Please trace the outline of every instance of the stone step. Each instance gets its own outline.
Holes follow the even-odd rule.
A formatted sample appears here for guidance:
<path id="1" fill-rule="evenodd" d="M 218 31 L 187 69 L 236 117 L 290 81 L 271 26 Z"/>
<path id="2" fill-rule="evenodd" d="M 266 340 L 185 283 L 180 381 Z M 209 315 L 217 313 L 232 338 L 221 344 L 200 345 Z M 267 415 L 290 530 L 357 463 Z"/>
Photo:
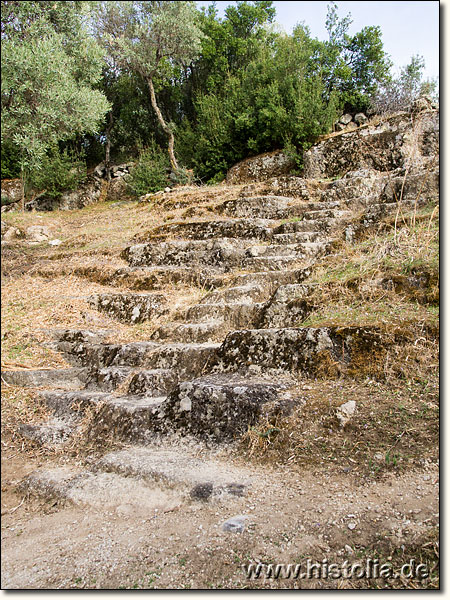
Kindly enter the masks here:
<path id="1" fill-rule="evenodd" d="M 303 284 L 290 284 L 288 285 L 280 286 L 263 308 L 258 324 L 258 328 L 265 329 L 269 328 L 296 327 L 308 316 L 312 309 L 309 303 L 305 298 L 310 292 L 311 286 Z"/>
<path id="2" fill-rule="evenodd" d="M 95 410 L 95 417 L 90 420 L 87 427 L 83 433 L 86 438 L 98 441 L 104 439 L 114 441 L 143 442 L 153 439 L 156 434 L 170 430 L 170 421 L 166 419 L 165 412 L 166 396 L 137 395 L 117 396 L 103 392 L 93 392 L 85 390 L 78 392 L 65 392 L 47 391 L 39 393 L 41 397 L 52 411 L 55 417 L 67 421 L 68 425 L 75 427 L 81 422 L 87 410 Z"/>
<path id="3" fill-rule="evenodd" d="M 106 454 L 94 467 L 94 469 L 109 472 L 113 472 L 126 477 L 132 477 L 150 483 L 157 483 L 171 489 L 189 490 L 190 498 L 206 500 L 217 497 L 223 498 L 228 495 L 240 497 L 245 495 L 254 478 L 250 470 L 236 467 L 216 460 L 203 458 L 184 448 L 180 451 L 180 447 L 164 449 L 153 447 L 132 446 L 132 447 Z"/>
<path id="4" fill-rule="evenodd" d="M 45 390 L 39 392 L 39 396 L 46 404 L 56 418 L 63 421 L 72 427 L 77 422 L 88 408 L 95 408 L 109 401 L 112 396 L 106 392 L 86 390 L 82 390 L 69 392 L 65 391 Z"/>
<path id="5" fill-rule="evenodd" d="M 138 370 L 132 367 L 105 367 L 91 371 L 89 380 L 86 387 L 88 389 L 98 389 L 102 391 L 110 392 L 115 390 L 120 386 L 124 393 L 128 393 L 132 395 L 140 395 L 159 396 L 164 395 L 173 389 L 178 382 L 178 378 L 175 370 L 163 369 L 148 369 Z"/>
<path id="6" fill-rule="evenodd" d="M 139 515 L 143 518 L 150 519 L 160 513 L 171 511 L 180 507 L 183 502 L 183 494 L 179 491 L 162 488 L 155 483 L 148 483 L 143 480 L 130 477 L 125 477 L 113 472 L 95 472 L 69 467 L 61 467 L 50 469 L 40 469 L 33 472 L 20 483 L 20 490 L 49 499 L 54 499 L 66 502 L 82 507 L 90 506 L 103 511 L 114 511 L 122 517 Z"/>
<path id="7" fill-rule="evenodd" d="M 71 363 L 99 370 L 104 367 L 133 367 L 145 369 L 171 369 L 176 368 L 181 377 L 198 376 L 215 357 L 219 345 L 211 343 L 201 344 L 160 344 L 153 342 L 137 342 L 126 344 L 88 344 L 63 342 L 58 344 L 58 348 Z"/>
<path id="8" fill-rule="evenodd" d="M 306 256 L 300 256 L 297 254 L 289 254 L 291 255 L 273 256 L 265 256 L 249 257 L 242 261 L 241 266 L 249 271 L 252 270 L 260 272 L 263 271 L 279 271 L 285 269 L 292 269 L 295 267 L 300 268 L 301 264 L 305 269 L 305 259 L 309 263 L 311 259 L 307 260 Z"/>
<path id="9" fill-rule="evenodd" d="M 281 219 L 285 218 L 291 214 L 289 208 L 296 202 L 290 197 L 271 195 L 242 197 L 235 199 L 226 201 L 217 207 L 218 212 L 237 218 L 245 217 L 250 218 L 277 219 Z"/>
<path id="10" fill-rule="evenodd" d="M 292 390 L 293 380 L 279 378 L 276 383 L 269 379 L 233 373 L 219 373 L 180 383 L 167 399 L 165 407 L 165 415 L 175 428 L 197 437 L 211 439 L 222 442 L 238 438 L 263 415 L 287 414 L 301 401 Z"/>
<path id="11" fill-rule="evenodd" d="M 136 244 L 127 248 L 123 251 L 122 256 L 131 266 L 168 265 L 182 266 L 187 265 L 195 265 L 223 270 L 237 267 L 245 254 L 245 250 L 251 242 L 247 239 L 234 238 L 232 239 L 197 240 L 183 240 L 157 243 Z"/>
<path id="12" fill-rule="evenodd" d="M 265 299 L 267 296 L 267 286 L 252 284 L 240 286 L 234 286 L 216 289 L 208 293 L 198 304 L 212 304 L 225 303 L 229 304 L 258 302 Z"/>
<path id="13" fill-rule="evenodd" d="M 314 221 L 326 219 L 337 219 L 350 218 L 353 216 L 353 212 L 349 210 L 327 209 L 321 209 L 317 210 L 312 210 L 302 213 L 302 217 L 304 221 L 312 220 Z"/>
<path id="14" fill-rule="evenodd" d="M 164 240 L 170 237 L 195 240 L 205 240 L 215 238 L 254 238 L 266 240 L 270 240 L 273 225 L 275 225 L 277 221 L 260 219 L 231 219 L 227 220 L 216 220 L 185 222 L 169 223 L 156 227 L 149 231 L 136 237 L 135 241 L 140 243 L 160 240 Z"/>
<path id="15" fill-rule="evenodd" d="M 168 312 L 168 305 L 166 296 L 160 293 L 105 293 L 88 297 L 87 301 L 95 309 L 121 322 L 134 324 L 139 323 L 152 318 L 156 318 Z"/>
<path id="16" fill-rule="evenodd" d="M 307 242 L 288 244 L 278 244 L 272 243 L 269 245 L 254 245 L 246 251 L 246 257 L 276 256 L 293 255 L 298 255 L 299 258 L 323 254 L 330 245 L 326 242 L 312 242 Z"/>
<path id="17" fill-rule="evenodd" d="M 288 269 L 247 273 L 238 273 L 233 275 L 229 281 L 229 284 L 233 286 L 240 286 L 257 285 L 262 287 L 267 290 L 269 294 L 278 286 L 293 283 L 298 283 L 303 281 L 311 275 L 311 267 L 304 267 L 306 268 Z"/>
<path id="18" fill-rule="evenodd" d="M 291 233 L 278 233 L 273 235 L 271 240 L 273 244 L 282 244 L 287 245 L 304 243 L 313 242 L 327 242 L 327 237 L 325 236 L 323 231 L 298 231 Z"/>
<path id="19" fill-rule="evenodd" d="M 121 516 L 138 515 L 149 519 L 165 512 L 169 512 L 193 501 L 224 503 L 244 499 L 255 478 L 254 473 L 245 467 L 238 467 L 218 460 L 201 457 L 189 447 L 177 445 L 162 449 L 158 446 L 133 446 L 107 454 L 89 466 L 89 470 L 71 466 L 37 469 L 25 478 L 18 486 L 20 490 L 49 499 L 55 499 L 81 506 L 89 506 L 110 512 L 115 511 Z"/>
<path id="20" fill-rule="evenodd" d="M 87 370 L 82 368 L 69 368 L 65 369 L 32 369 L 12 370 L 2 371 L 1 375 L 2 379 L 6 384 L 16 386 L 31 388 L 50 388 L 72 390 L 81 389 L 85 384 L 87 377 Z"/>
<path id="21" fill-rule="evenodd" d="M 245 328 L 250 327 L 259 319 L 259 315 L 264 303 L 255 303 L 241 302 L 243 303 L 224 304 L 226 303 L 211 304 L 198 304 L 193 306 L 188 309 L 185 316 L 185 320 L 197 323 L 202 322 L 215 322 L 220 321 L 227 324 L 232 327 L 239 328 Z"/>
<path id="22" fill-rule="evenodd" d="M 178 241 L 164 242 L 157 244 L 150 243 L 131 246 L 124 251 L 124 255 L 131 265 L 156 264 L 188 264 L 207 265 L 218 270 L 227 271 L 240 268 L 248 263 L 246 259 L 262 254 L 269 255 L 298 254 L 302 256 L 311 254 L 315 248 L 321 251 L 324 246 L 325 242 L 316 242 L 312 241 L 289 245 L 283 244 L 257 244 L 253 241 L 246 239 L 239 239 L 198 240 L 188 241 L 182 240 Z"/>
<path id="23" fill-rule="evenodd" d="M 270 372 L 289 372 L 315 376 L 322 373 L 328 376 L 338 375 L 343 372 L 354 373 L 361 373 L 377 369 L 377 362 L 384 353 L 384 348 L 389 344 L 376 327 L 358 327 L 323 327 L 281 328 L 259 329 L 232 332 L 227 335 L 218 353 L 218 362 L 213 371 L 244 371 L 250 367 Z"/>
<path id="24" fill-rule="evenodd" d="M 73 365 L 94 368 L 100 368 L 110 366 L 143 367 L 151 367 L 148 364 L 148 356 L 159 347 L 158 344 L 151 342 L 134 342 L 126 344 L 113 344 L 81 342 L 74 342 L 63 340 L 56 343 L 55 348 Z"/>
<path id="25" fill-rule="evenodd" d="M 253 217 L 265 219 L 276 220 L 297 216 L 307 215 L 309 213 L 317 212 L 319 218 L 327 216 L 333 216 L 333 212 L 339 212 L 340 200 L 309 201 L 303 202 L 288 196 L 265 195 L 261 196 L 251 195 L 253 196 L 242 196 L 236 199 L 227 201 L 217 207 L 218 212 L 237 218 Z M 329 215 L 325 213 L 331 211 Z"/>
<path id="26" fill-rule="evenodd" d="M 72 436 L 76 429 L 75 425 L 70 423 L 66 420 L 59 419 L 55 417 L 45 423 L 39 424 L 21 424 L 18 428 L 19 433 L 26 438 L 37 443 L 42 446 L 46 446 L 51 448 L 59 446 L 65 443 Z"/>
<path id="27" fill-rule="evenodd" d="M 191 323 L 169 322 L 164 324 L 160 327 L 152 334 L 151 339 L 156 341 L 165 342 L 200 343 L 210 342 L 223 339 L 223 338 L 230 328 L 225 326 L 223 319 L 197 323 Z"/>
<path id="28" fill-rule="evenodd" d="M 234 202 L 238 202 L 243 197 L 248 205 L 255 197 L 258 204 L 262 199 L 267 198 L 274 202 L 279 201 L 283 207 L 287 207 L 294 206 L 305 211 L 317 210 L 336 209 L 341 206 L 341 200 L 337 199 L 331 200 L 311 200 L 305 197 L 301 201 L 291 196 L 259 196 L 243 194 Z M 326 194 L 326 192 L 322 192 L 322 194 Z"/>
<path id="29" fill-rule="evenodd" d="M 179 431 L 196 437 L 213 439 L 218 442 L 228 441 L 241 435 L 263 415 L 287 414 L 299 400 L 293 392 L 293 381 L 285 378 L 274 383 L 269 379 L 227 372 L 205 376 L 179 383 L 168 396 L 116 396 L 107 393 L 84 391 L 75 392 L 45 391 L 40 394 L 57 419 L 64 419 L 71 428 L 79 423 L 88 409 L 95 409 L 95 417 L 91 418 L 83 433 L 88 439 L 146 443 L 154 440 L 156 435 Z"/>
<path id="30" fill-rule="evenodd" d="M 284 196 L 300 198 L 306 201 L 310 201 L 320 197 L 322 191 L 327 189 L 330 183 L 311 179 L 308 180 L 298 176 L 290 175 L 286 175 L 270 179 L 264 182 L 252 183 L 244 186 L 239 194 L 243 197 L 250 197 L 259 194 L 278 194 Z"/>
<path id="31" fill-rule="evenodd" d="M 340 223 L 339 219 L 332 218 L 312 219 L 300 217 L 294 218 L 287 220 L 274 228 L 274 236 L 278 234 L 282 234 L 306 232 L 327 232 L 335 228 Z"/>

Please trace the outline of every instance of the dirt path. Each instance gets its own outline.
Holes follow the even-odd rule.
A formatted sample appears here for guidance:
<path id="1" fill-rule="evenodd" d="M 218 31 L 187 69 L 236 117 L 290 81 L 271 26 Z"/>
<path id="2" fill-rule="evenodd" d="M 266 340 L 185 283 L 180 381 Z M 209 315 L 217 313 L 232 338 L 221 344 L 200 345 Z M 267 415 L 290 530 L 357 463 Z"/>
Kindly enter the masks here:
<path id="1" fill-rule="evenodd" d="M 424 557 L 434 580 L 437 574 L 432 559 L 434 546 L 427 541 L 435 535 L 438 518 L 438 469 L 434 463 L 402 475 L 388 474 L 379 480 L 366 481 L 340 468 L 322 468 L 314 472 L 288 468 L 271 469 L 252 466 L 253 482 L 246 496 L 223 500 L 173 502 L 174 496 L 164 498 L 154 510 L 131 510 L 124 498 L 119 505 L 102 508 L 60 505 L 55 502 L 25 498 L 12 487 L 24 475 L 40 465 L 35 461 L 27 462 L 17 457 L 11 460 L 5 458 L 3 468 L 2 587 L 9 589 L 112 589 L 123 588 L 196 589 L 382 587 L 417 587 L 425 584 L 430 588 L 430 579 L 421 581 L 404 579 L 274 579 L 261 576 L 257 579 L 248 579 L 242 566 L 251 563 L 300 563 L 306 571 L 308 560 L 342 564 L 346 559 L 351 564 L 378 557 L 381 563 L 391 563 L 397 568 L 413 559 L 418 563 Z M 224 532 L 221 527 L 224 521 L 236 515 L 247 516 L 244 533 Z"/>

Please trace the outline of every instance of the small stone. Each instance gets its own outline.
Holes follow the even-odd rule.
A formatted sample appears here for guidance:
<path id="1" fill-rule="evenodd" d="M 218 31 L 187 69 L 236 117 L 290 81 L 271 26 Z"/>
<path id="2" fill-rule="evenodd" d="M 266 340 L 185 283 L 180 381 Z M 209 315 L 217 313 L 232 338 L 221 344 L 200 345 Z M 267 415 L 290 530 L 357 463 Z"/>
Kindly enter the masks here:
<path id="1" fill-rule="evenodd" d="M 50 236 L 50 233 L 48 228 L 44 226 L 37 225 L 35 226 L 31 226 L 27 228 L 26 232 L 26 236 L 30 241 L 38 242 L 47 241 Z"/>
<path id="2" fill-rule="evenodd" d="M 380 452 L 378 452 L 374 454 L 374 460 L 378 462 L 383 462 L 384 460 L 384 455 Z"/>
<path id="3" fill-rule="evenodd" d="M 350 546 L 346 544 L 344 548 L 345 550 L 348 554 L 352 555 L 354 554 L 353 550 Z"/>
<path id="4" fill-rule="evenodd" d="M 345 230 L 345 238 L 346 242 L 351 244 L 354 242 L 355 232 L 354 227 L 351 225 L 349 225 Z"/>
<path id="5" fill-rule="evenodd" d="M 356 527 L 356 523 L 352 521 L 353 522 L 349 522 L 347 526 L 349 530 L 354 530 Z"/>
<path id="6" fill-rule="evenodd" d="M 340 123 L 344 125 L 348 125 L 352 120 L 352 115 L 347 113 L 343 115 L 342 116 L 339 120 L 339 124 Z"/>
<path id="7" fill-rule="evenodd" d="M 424 481 L 429 481 L 431 478 L 431 476 L 429 475 L 424 475 L 423 478 Z"/>
<path id="8" fill-rule="evenodd" d="M 165 193 L 167 193 L 171 192 L 171 188 L 170 187 L 166 187 L 164 190 Z"/>
<path id="9" fill-rule="evenodd" d="M 59 239 L 49 240 L 49 245 L 53 246 L 57 246 L 61 244 L 63 242 Z"/>
<path id="10" fill-rule="evenodd" d="M 239 515 L 229 519 L 222 524 L 222 530 L 229 532 L 241 533 L 245 530 L 246 520 L 250 517 L 243 515 Z"/>
<path id="11" fill-rule="evenodd" d="M 337 408 L 336 413 L 337 419 L 339 420 L 341 427 L 345 427 L 345 425 L 349 422 L 351 418 L 354 414 L 356 410 L 356 403 L 353 399 L 343 404 Z"/>

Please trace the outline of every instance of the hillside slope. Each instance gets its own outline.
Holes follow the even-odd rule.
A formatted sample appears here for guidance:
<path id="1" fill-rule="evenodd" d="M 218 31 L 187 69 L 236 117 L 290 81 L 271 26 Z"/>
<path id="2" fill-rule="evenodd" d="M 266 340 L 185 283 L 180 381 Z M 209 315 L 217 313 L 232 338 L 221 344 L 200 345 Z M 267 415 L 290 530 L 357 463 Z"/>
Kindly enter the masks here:
<path id="1" fill-rule="evenodd" d="M 438 111 L 426 110 L 416 114 L 404 113 L 322 140 L 306 154 L 304 177 L 285 175 L 252 184 L 179 189 L 156 197 L 151 204 L 122 202 L 94 205 L 79 211 L 4 215 L 5 229 L 17 228 L 3 247 L 3 367 L 2 376 L 6 521 L 3 586 L 9 588 L 79 587 L 238 588 L 275 587 L 437 587 L 439 258 L 438 225 L 439 187 Z M 427 562 L 427 578 L 246 578 L 242 564 L 359 560 L 377 556 L 398 568 L 410 560 Z M 37 222 L 62 243 L 30 242 L 24 232 Z M 238 532 L 222 530 L 223 521 L 239 514 Z"/>

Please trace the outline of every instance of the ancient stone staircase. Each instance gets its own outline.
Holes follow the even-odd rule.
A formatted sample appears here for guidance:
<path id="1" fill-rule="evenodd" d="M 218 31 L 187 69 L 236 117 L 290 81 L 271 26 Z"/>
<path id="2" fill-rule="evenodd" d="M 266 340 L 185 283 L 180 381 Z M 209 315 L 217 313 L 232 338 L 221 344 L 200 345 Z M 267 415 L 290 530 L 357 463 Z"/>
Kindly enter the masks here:
<path id="1" fill-rule="evenodd" d="M 97 503 L 94 485 L 126 493 L 128 477 L 138 478 L 144 487 L 153 482 L 183 482 L 192 493 L 223 496 L 243 494 L 250 472 L 230 472 L 226 464 L 193 457 L 191 449 L 178 445 L 181 439 L 223 444 L 235 440 L 263 415 L 284 414 L 303 401 L 296 385 L 298 377 L 351 372 L 386 343 L 376 327 L 314 328 L 300 326 L 308 314 L 308 278 L 315 261 L 331 252 L 335 244 L 354 223 L 356 210 L 376 217 L 397 208 L 392 182 L 405 171 L 401 159 L 390 171 L 377 171 L 372 164 L 333 181 L 325 168 L 312 179 L 285 176 L 243 188 L 239 198 L 219 203 L 209 218 L 164 224 L 138 236 L 121 254 L 129 266 L 120 270 L 120 277 L 127 277 L 137 269 L 150 282 L 147 291 L 104 294 L 89 298 L 92 307 L 120 321 L 132 324 L 170 314 L 171 300 L 160 287 L 156 292 L 151 283 L 159 279 L 196 277 L 209 285 L 210 290 L 197 304 L 190 306 L 159 326 L 149 341 L 124 344 L 104 342 L 110 332 L 75 330 L 54 332 L 53 348 L 62 353 L 74 369 L 29 373 L 29 385 L 49 388 L 38 392 L 54 415 L 53 421 L 39 426 L 24 425 L 23 434 L 45 443 L 66 443 L 80 428 L 87 414 L 92 414 L 86 436 L 133 445 L 125 450 L 107 455 L 86 470 L 62 469 L 35 473 L 24 485 L 41 493 L 49 493 L 77 502 Z M 372 134 L 371 145 L 378 143 L 380 154 L 392 152 L 391 138 L 399 135 L 399 124 Z M 421 163 L 404 184 L 405 200 L 413 197 L 414 177 L 428 166 Z M 353 143 L 358 130 L 343 135 L 341 162 L 346 160 L 345 135 Z M 317 146 L 310 153 L 320 165 Z"/>

